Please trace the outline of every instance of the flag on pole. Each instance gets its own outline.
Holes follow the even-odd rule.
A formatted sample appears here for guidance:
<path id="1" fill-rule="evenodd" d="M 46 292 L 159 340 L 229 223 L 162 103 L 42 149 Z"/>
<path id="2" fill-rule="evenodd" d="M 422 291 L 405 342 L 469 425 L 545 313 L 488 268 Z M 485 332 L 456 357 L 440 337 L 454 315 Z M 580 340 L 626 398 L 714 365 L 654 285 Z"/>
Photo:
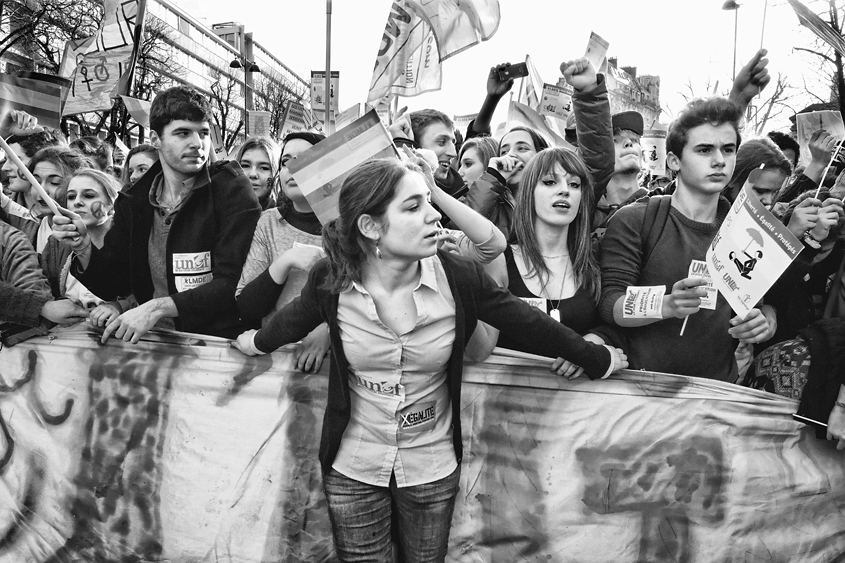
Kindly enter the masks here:
<path id="1" fill-rule="evenodd" d="M 150 128 L 150 113 L 151 103 L 150 101 L 138 99 L 123 95 L 120 96 L 127 110 L 132 118 L 140 125 L 146 128 Z"/>
<path id="2" fill-rule="evenodd" d="M 110 109 L 112 105 L 112 98 L 121 93 L 125 93 L 128 85 L 127 77 L 133 67 L 136 48 L 136 38 L 139 38 L 143 22 L 145 0 L 105 0 L 103 21 L 93 41 L 84 53 L 76 57 L 78 62 L 70 95 L 63 110 L 63 115 Z"/>
<path id="3" fill-rule="evenodd" d="M 845 56 L 845 39 L 831 27 L 832 26 L 823 20 L 798 0 L 788 0 L 793 9 L 798 17 L 800 23 L 809 29 L 836 50 L 840 55 Z"/>
<path id="4" fill-rule="evenodd" d="M 526 105 L 535 110 L 539 110 L 544 83 L 536 68 L 533 64 L 529 55 L 526 55 L 525 61 L 529 72 L 524 89 L 521 89 L 518 101 L 520 103 Z"/>
<path id="5" fill-rule="evenodd" d="M 375 158 L 395 158 L 397 154 L 391 136 L 380 120 L 375 110 L 371 110 L 365 115 L 301 154 L 294 160 L 288 163 L 288 168 L 308 202 L 322 224 L 325 224 L 338 216 L 338 206 L 339 192 L 344 180 L 356 167 L 365 161 Z"/>
<path id="6" fill-rule="evenodd" d="M 376 60 L 367 101 L 372 103 L 391 93 L 406 96 L 412 96 L 439 89 L 441 82 L 441 61 L 491 37 L 498 27 L 500 16 L 498 0 L 432 0 L 425 2 L 418 0 L 394 0 L 389 15 Z"/>
<path id="7" fill-rule="evenodd" d="M 22 110 L 38 119 L 39 124 L 59 129 L 61 116 L 62 91 L 59 85 L 43 81 L 16 77 L 6 74 L 0 74 L 0 115 L 4 115 L 11 110 Z"/>
<path id="8" fill-rule="evenodd" d="M 436 38 L 441 61 L 453 56 L 470 47 L 491 38 L 498 28 L 500 20 L 500 9 L 498 0 L 411 0 L 408 4 L 413 4 L 417 12 L 430 26 Z"/>
<path id="9" fill-rule="evenodd" d="M 507 128 L 510 128 L 516 125 L 524 125 L 532 128 L 538 131 L 552 146 L 561 147 L 573 148 L 571 144 L 565 141 L 563 134 L 559 131 L 557 126 L 550 118 L 542 116 L 536 111 L 526 105 L 516 102 L 511 102 L 509 109 Z"/>

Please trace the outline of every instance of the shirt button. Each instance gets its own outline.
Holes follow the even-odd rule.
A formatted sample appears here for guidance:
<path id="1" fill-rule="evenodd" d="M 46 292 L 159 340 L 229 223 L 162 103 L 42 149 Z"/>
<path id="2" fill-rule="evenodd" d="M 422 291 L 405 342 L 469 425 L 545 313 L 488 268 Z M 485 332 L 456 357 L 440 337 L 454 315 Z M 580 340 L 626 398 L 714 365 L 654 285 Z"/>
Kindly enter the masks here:
<path id="1" fill-rule="evenodd" d="M 168 217 L 165 221 L 165 225 L 168 225 L 168 227 L 171 223 L 171 219 L 169 218 Z"/>
<path id="2" fill-rule="evenodd" d="M 160 215 L 163 217 L 165 216 L 165 212 L 162 208 L 160 211 Z"/>

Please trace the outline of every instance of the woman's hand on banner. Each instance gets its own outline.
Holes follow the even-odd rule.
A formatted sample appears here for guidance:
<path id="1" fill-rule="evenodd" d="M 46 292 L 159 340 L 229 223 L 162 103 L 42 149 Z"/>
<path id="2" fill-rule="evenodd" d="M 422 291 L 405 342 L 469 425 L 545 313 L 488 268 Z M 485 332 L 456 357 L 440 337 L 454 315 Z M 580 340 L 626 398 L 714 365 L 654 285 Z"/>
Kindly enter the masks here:
<path id="1" fill-rule="evenodd" d="M 840 385 L 839 393 L 835 404 L 829 416 L 827 426 L 827 440 L 838 440 L 837 450 L 845 450 L 845 385 Z"/>
<path id="2" fill-rule="evenodd" d="M 298 347 L 293 351 L 293 358 L 294 364 L 299 371 L 316 373 L 320 370 L 324 357 L 330 346 L 330 338 L 327 325 L 323 323 L 306 336 Z"/>

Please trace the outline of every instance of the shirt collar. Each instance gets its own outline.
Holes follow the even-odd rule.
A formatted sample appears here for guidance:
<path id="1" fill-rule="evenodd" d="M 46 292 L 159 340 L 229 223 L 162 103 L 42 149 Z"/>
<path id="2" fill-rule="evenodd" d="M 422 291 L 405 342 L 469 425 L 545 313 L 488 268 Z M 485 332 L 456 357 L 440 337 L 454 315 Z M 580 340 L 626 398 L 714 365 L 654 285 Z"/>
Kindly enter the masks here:
<path id="1" fill-rule="evenodd" d="M 188 193 L 205 186 L 211 184 L 210 172 L 207 163 L 197 174 L 183 181 L 182 186 L 185 190 L 184 194 L 180 202 L 184 200 Z M 149 194 L 150 203 L 154 206 L 158 207 L 162 207 L 160 200 L 160 195 L 164 185 L 165 180 L 162 170 L 154 177 Z"/>
<path id="2" fill-rule="evenodd" d="M 421 272 L 419 283 L 414 289 L 416 292 L 421 286 L 425 286 L 439 293 L 440 291 L 437 282 L 437 270 L 443 268 L 442 264 L 437 254 L 420 260 Z M 353 281 L 351 285 L 340 293 L 344 293 L 354 289 L 360 293 L 370 295 L 361 282 Z"/>

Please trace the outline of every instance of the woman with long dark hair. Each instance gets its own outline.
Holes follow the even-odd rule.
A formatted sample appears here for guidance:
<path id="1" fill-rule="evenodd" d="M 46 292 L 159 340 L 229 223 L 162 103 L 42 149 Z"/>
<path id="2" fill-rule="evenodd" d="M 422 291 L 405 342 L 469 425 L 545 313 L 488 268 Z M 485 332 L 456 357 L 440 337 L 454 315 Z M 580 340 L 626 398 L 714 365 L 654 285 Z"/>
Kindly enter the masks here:
<path id="1" fill-rule="evenodd" d="M 596 201 L 601 197 L 614 170 L 614 148 L 608 95 L 603 75 L 598 75 L 586 57 L 560 65 L 567 83 L 574 88 L 573 111 L 577 118 L 578 152 L 582 157 L 592 178 Z M 472 185 L 466 197 L 466 203 L 493 222 L 510 241 L 515 202 L 526 167 L 537 154 L 550 146 L 547 140 L 535 129 L 523 126 L 517 126 L 510 129 L 500 140 L 497 155 L 489 161 L 487 170 Z"/>
<path id="2" fill-rule="evenodd" d="M 592 248 L 590 221 L 595 203 L 590 175 L 582 159 L 569 149 L 549 148 L 538 153 L 525 168 L 520 188 L 517 192 L 513 220 L 513 244 L 487 268 L 488 273 L 515 296 L 525 300 L 553 318 L 583 335 L 598 324 L 597 304 L 600 296 L 600 271 Z M 477 360 L 487 356 L 494 346 L 524 351 L 525 347 L 518 341 L 483 325 L 473 340 L 471 356 Z M 561 375 L 576 377 L 581 373 L 579 367 L 561 358 L 553 368 Z M 588 335 L 588 339 L 597 343 L 604 343 L 598 336 Z"/>
<path id="3" fill-rule="evenodd" d="M 480 319 L 521 342 L 529 351 L 547 356 L 569 358 L 596 379 L 628 365 L 620 350 L 587 342 L 573 331 L 497 286 L 474 262 L 437 249 L 440 214 L 430 203 L 431 170 L 423 163 L 425 174 L 414 164 L 391 160 L 372 160 L 361 165 L 345 181 L 339 195 L 339 217 L 325 226 L 322 239 L 328 257 L 313 267 L 301 295 L 278 312 L 262 330 L 243 333 L 233 345 L 249 355 L 268 353 L 287 343 L 294 342 L 325 321 L 329 326 L 332 360 L 320 451 L 324 485 L 339 560 L 347 561 L 369 556 L 375 560 L 391 560 L 391 527 L 396 525 L 400 552 L 407 561 L 443 561 L 447 551 L 450 524 L 458 486 L 461 457 L 460 391 L 464 347 Z"/>

